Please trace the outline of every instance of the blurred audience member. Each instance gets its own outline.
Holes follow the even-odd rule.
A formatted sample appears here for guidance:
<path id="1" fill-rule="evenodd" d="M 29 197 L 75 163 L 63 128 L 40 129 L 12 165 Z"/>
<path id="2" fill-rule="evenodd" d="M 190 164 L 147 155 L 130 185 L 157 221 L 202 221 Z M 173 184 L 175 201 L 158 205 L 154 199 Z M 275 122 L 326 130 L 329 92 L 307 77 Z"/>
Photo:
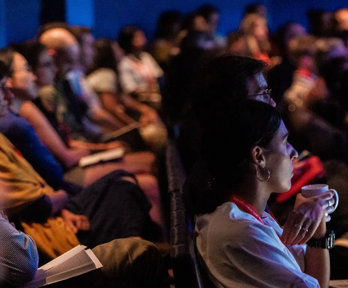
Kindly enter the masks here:
<path id="1" fill-rule="evenodd" d="M 316 83 L 317 75 L 315 74 L 316 70 L 314 58 L 315 46 L 315 36 L 306 35 L 294 38 L 290 40 L 289 45 L 288 52 L 290 60 L 296 65 L 296 71 L 294 72 L 293 81 L 290 87 L 285 93 L 285 98 L 289 105 L 294 105 L 295 107 L 288 106 L 288 109 L 292 110 L 296 107 L 307 107 L 308 95 L 309 93 Z"/>
<path id="2" fill-rule="evenodd" d="M 344 78 L 348 70 L 348 50 L 340 39 L 336 38 L 321 38 L 316 43 L 316 51 L 315 58 L 318 69 L 319 76 L 321 77 L 313 88 L 309 96 L 308 107 L 327 121 L 339 129 L 348 129 L 348 118 L 346 102 L 346 90 L 344 93 L 341 89 Z"/>
<path id="3" fill-rule="evenodd" d="M 227 41 L 226 53 L 229 53 L 237 56 L 252 57 L 253 57 L 253 55 L 250 48 L 248 44 L 247 38 L 244 32 L 237 30 L 239 31 L 235 31 L 228 34 Z"/>
<path id="4" fill-rule="evenodd" d="M 26 70 L 28 66 L 24 57 L 20 54 L 9 49 L 0 51 L 0 58 L 3 62 L 7 77 L 6 86 L 15 96 L 9 99 L 12 103 L 12 108 L 16 113 L 23 112 L 23 103 L 31 103 L 29 113 L 24 113 L 35 128 L 44 143 L 48 143 L 52 152 L 58 151 L 58 156 L 64 154 L 64 149 L 70 151 L 60 140 L 45 118 L 32 102 L 28 101 L 35 96 L 34 92 L 29 88 L 34 88 L 33 75 L 30 71 Z M 152 204 L 151 215 L 157 223 L 163 224 L 160 197 L 156 178 L 150 174 L 153 168 L 154 157 L 151 153 L 143 152 L 126 154 L 121 161 L 101 164 L 83 168 L 76 167 L 65 171 L 65 179 L 79 185 L 87 186 L 95 182 L 109 173 L 119 169 L 126 169 L 127 171 L 136 173 L 140 185 L 148 196 Z M 8 134 L 15 143 L 19 142 L 18 146 L 29 161 L 43 173 L 43 177 L 53 183 L 57 189 L 66 188 L 65 182 L 61 178 L 62 169 L 52 158 L 50 154 L 37 138 L 32 126 L 20 117 L 10 113 L 2 122 L 1 127 L 10 134 Z M 76 159 L 77 163 L 81 157 Z M 10 67 L 16 69 L 12 71 Z M 24 132 L 18 134 L 20 130 Z M 59 151 L 62 146 L 63 151 Z M 68 188 L 74 188 L 69 185 Z"/>
<path id="5" fill-rule="evenodd" d="M 249 48 L 254 58 L 265 62 L 269 65 L 271 65 L 269 54 L 271 48 L 268 36 L 268 30 L 266 18 L 258 14 L 247 14 L 243 19 L 240 26 L 241 31 L 245 33 L 247 40 Z"/>
<path id="6" fill-rule="evenodd" d="M 344 31 L 348 31 L 348 10 L 347 8 L 344 8 L 337 10 L 334 15 L 337 25 L 337 31 L 340 32 Z"/>
<path id="7" fill-rule="evenodd" d="M 71 31 L 76 38 L 79 43 L 80 47 L 80 58 L 78 63 L 77 64 L 77 68 L 81 70 L 85 73 L 88 68 L 93 64 L 94 54 L 94 42 L 95 40 L 90 27 L 84 26 L 72 25 L 74 26 L 70 26 Z"/>
<path id="8" fill-rule="evenodd" d="M 16 229 L 13 223 L 10 223 L 4 211 L 0 211 L 0 241 L 1 245 L 0 252 L 0 287 L 20 287 L 22 286 L 34 278 L 36 272 L 38 267 L 39 258 L 37 249 L 35 243 L 31 237 Z"/>
<path id="9" fill-rule="evenodd" d="M 202 30 L 208 32 L 213 38 L 214 44 L 214 48 L 217 49 L 221 49 L 225 48 L 226 44 L 226 39 L 223 37 L 218 35 L 217 33 L 217 29 L 219 21 L 219 11 L 217 7 L 213 5 L 206 4 L 199 7 L 196 11 L 196 15 L 199 16 L 203 17 L 204 20 L 206 24 L 206 30 Z"/>
<path id="10" fill-rule="evenodd" d="M 290 60 L 288 55 L 289 43 L 293 38 L 307 34 L 306 33 L 305 28 L 297 23 L 293 22 L 289 22 L 280 28 L 277 34 L 278 50 L 279 48 L 278 54 L 281 58 L 281 63 L 275 66 L 269 71 L 268 76 L 268 80 L 269 86 L 272 90 L 272 96 L 276 103 L 280 103 L 283 99 L 284 93 L 290 86 L 293 80 L 293 74 L 296 69 L 296 65 Z"/>
<path id="11" fill-rule="evenodd" d="M 147 41 L 144 32 L 139 28 L 135 26 L 125 26 L 120 32 L 118 37 L 119 45 L 125 51 L 125 56 L 121 61 L 119 65 L 120 79 L 121 86 L 125 93 L 132 94 L 135 99 L 143 103 L 148 104 L 156 109 L 160 109 L 162 98 L 160 92 L 158 80 L 164 75 L 162 70 L 150 54 L 144 51 L 145 46 Z"/>
<path id="12" fill-rule="evenodd" d="M 122 92 L 122 88 L 120 86 L 118 75 L 118 63 L 121 59 L 116 55 L 117 43 L 106 39 L 101 39 L 96 42 L 96 53 L 93 66 L 92 65 L 91 72 L 86 79 L 89 84 L 99 96 L 105 109 L 111 113 L 126 125 L 137 125 L 137 122 L 128 115 L 127 111 L 134 115 L 138 119 L 141 126 L 139 129 L 140 134 L 145 142 L 153 149 L 151 150 L 158 152 L 162 150 L 165 145 L 166 139 L 166 131 L 162 122 L 156 111 L 147 105 L 141 103 Z M 137 114 L 140 114 L 140 118 Z"/>
<path id="13" fill-rule="evenodd" d="M 311 9 L 307 11 L 307 17 L 309 21 L 310 25 L 310 30 L 309 28 L 310 33 L 317 37 L 333 37 L 335 34 L 335 26 L 334 12 L 321 10 L 322 9 Z"/>
<path id="14" fill-rule="evenodd" d="M 180 52 L 180 48 L 179 47 L 182 37 L 180 34 L 182 23 L 183 17 L 181 13 L 174 10 L 162 12 L 157 21 L 157 24 L 154 41 L 151 44 L 149 49 L 151 54 L 161 67 L 166 70 L 172 58 Z"/>

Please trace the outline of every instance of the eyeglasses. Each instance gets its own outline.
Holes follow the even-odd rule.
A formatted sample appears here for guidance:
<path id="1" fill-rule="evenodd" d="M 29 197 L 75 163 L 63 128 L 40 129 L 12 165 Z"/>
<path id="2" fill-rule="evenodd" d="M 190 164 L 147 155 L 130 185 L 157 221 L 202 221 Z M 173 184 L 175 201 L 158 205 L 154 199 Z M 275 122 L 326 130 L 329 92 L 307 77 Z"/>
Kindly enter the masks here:
<path id="1" fill-rule="evenodd" d="M 248 99 L 259 101 L 266 103 L 274 107 L 276 106 L 276 105 L 275 101 L 271 98 L 272 90 L 270 89 L 264 89 L 258 93 L 250 95 L 248 95 Z"/>
<path id="2" fill-rule="evenodd" d="M 249 98 L 253 98 L 253 97 L 257 98 L 259 96 L 264 96 L 271 97 L 272 93 L 272 89 L 267 89 L 269 88 L 265 89 L 255 94 L 248 95 Z"/>

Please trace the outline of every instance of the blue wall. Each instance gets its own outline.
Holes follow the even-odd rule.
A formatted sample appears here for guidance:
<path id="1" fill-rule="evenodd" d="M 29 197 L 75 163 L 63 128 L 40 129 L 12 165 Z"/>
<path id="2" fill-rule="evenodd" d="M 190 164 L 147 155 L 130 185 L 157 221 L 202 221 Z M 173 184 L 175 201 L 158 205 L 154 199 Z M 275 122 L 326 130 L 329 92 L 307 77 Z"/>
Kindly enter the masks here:
<path id="1" fill-rule="evenodd" d="M 169 9 L 175 9 L 185 13 L 191 12 L 200 5 L 210 1 L 200 0 L 132 0 L 128 1 L 116 0 L 66 0 L 66 18 L 68 23 L 91 26 L 94 30 L 95 36 L 99 38 L 104 37 L 115 38 L 121 28 L 125 25 L 134 24 L 143 28 L 149 38 L 151 38 L 155 28 L 157 18 L 160 13 Z M 41 0 L 0 0 L 0 46 L 3 47 L 12 42 L 22 41 L 33 38 L 39 26 L 41 6 Z M 270 30 L 274 31 L 287 21 L 292 20 L 308 26 L 306 15 L 306 11 L 310 8 L 323 9 L 332 11 L 340 7 L 348 7 L 348 0 L 294 0 L 290 1 L 270 0 L 261 0 L 257 2 L 261 2 L 267 6 L 269 13 L 269 22 Z M 209 2 L 214 3 L 221 10 L 220 19 L 220 24 L 217 31 L 221 34 L 225 34 L 232 30 L 237 29 L 241 20 L 243 11 L 246 5 L 258 1 L 252 0 L 214 0 Z"/>
<path id="2" fill-rule="evenodd" d="M 66 14 L 66 22 L 67 22 L 73 25 L 81 25 L 85 26 L 94 27 L 94 18 L 95 20 L 94 11 L 94 0 L 66 0 L 65 2 Z M 83 9 L 80 8 L 82 7 Z"/>
<path id="3" fill-rule="evenodd" d="M 1 9 L 2 8 L 5 6 L 5 0 L 0 0 L 0 43 L 0 47 L 4 47 L 6 45 L 7 41 L 6 17 L 6 13 L 5 9 Z"/>
<path id="4" fill-rule="evenodd" d="M 94 29 L 96 37 L 106 37 L 115 38 L 121 28 L 126 25 L 136 25 L 144 29 L 148 37 L 152 36 L 156 26 L 156 21 L 159 14 L 166 10 L 178 10 L 183 13 L 191 12 L 201 5 L 210 2 L 199 0 L 172 0 L 168 1 L 144 0 L 133 0 L 128 2 L 109 0 L 95 0 L 95 25 Z M 232 30 L 237 29 L 242 18 L 242 14 L 245 6 L 249 3 L 254 3 L 256 0 L 243 0 L 237 1 L 223 0 L 211 1 L 210 3 L 214 2 L 221 12 L 218 33 L 225 34 Z M 269 0 L 258 1 L 269 6 Z"/>
<path id="5" fill-rule="evenodd" d="M 34 37 L 36 33 L 39 26 L 39 22 L 41 7 L 41 0 L 27 0 L 23 1 L 17 0 L 6 0 L 1 4 L 5 4 L 0 8 L 1 9 L 6 12 L 6 39 L 7 43 L 23 41 Z"/>

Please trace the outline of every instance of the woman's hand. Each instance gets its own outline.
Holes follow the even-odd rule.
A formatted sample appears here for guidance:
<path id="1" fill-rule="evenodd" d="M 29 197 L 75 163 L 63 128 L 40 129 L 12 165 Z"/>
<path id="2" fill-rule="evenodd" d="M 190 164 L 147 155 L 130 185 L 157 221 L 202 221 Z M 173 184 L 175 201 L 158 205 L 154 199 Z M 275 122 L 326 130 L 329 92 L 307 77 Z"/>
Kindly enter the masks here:
<path id="1" fill-rule="evenodd" d="M 69 227 L 70 227 L 75 234 L 80 230 L 87 231 L 90 229 L 90 225 L 89 221 L 87 217 L 83 215 L 77 215 L 65 209 L 64 208 L 61 212 L 61 215 L 62 217 L 65 221 L 68 226 Z"/>
<path id="2" fill-rule="evenodd" d="M 324 237 L 326 230 L 326 225 L 319 225 L 323 220 L 322 224 L 331 216 L 327 215 L 332 212 L 334 200 L 334 194 L 329 191 L 324 194 L 318 196 L 307 198 L 303 197 L 300 193 L 297 195 L 294 210 L 289 215 L 284 227 L 281 238 L 284 244 L 287 245 L 304 244 L 315 234 L 316 238 Z"/>

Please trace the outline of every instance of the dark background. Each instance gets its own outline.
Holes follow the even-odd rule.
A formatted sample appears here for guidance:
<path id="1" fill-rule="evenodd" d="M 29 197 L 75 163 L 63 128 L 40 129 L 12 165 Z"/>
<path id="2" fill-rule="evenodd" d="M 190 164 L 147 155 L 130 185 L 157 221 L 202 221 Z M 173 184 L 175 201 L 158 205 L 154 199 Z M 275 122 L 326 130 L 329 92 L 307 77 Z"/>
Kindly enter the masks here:
<path id="1" fill-rule="evenodd" d="M 13 42 L 23 41 L 34 37 L 40 24 L 52 20 L 61 20 L 71 24 L 91 26 L 97 38 L 105 37 L 115 38 L 120 28 L 126 25 L 133 24 L 140 26 L 145 31 L 148 38 L 152 37 L 158 15 L 165 10 L 172 9 L 178 10 L 184 13 L 191 12 L 199 6 L 207 3 L 216 5 L 220 10 L 220 23 L 217 31 L 223 35 L 238 28 L 246 4 L 257 2 L 250 0 L 217 0 L 213 1 L 191 0 L 0 0 L 0 47 L 4 47 Z M 294 0 L 288 1 L 276 0 L 257 1 L 264 4 L 268 10 L 268 22 L 270 30 L 274 31 L 288 21 L 293 20 L 308 28 L 308 21 L 306 15 L 307 9 L 322 9 L 331 11 L 348 6 L 348 0 Z"/>

